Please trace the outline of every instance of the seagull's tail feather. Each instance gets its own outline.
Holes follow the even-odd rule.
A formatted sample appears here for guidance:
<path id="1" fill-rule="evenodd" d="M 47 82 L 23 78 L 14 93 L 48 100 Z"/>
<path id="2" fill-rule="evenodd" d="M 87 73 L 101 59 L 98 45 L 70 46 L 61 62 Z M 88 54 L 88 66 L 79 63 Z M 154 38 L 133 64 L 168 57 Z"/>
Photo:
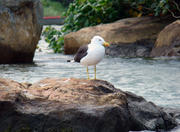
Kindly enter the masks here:
<path id="1" fill-rule="evenodd" d="M 75 62 L 73 58 L 72 60 L 67 60 L 67 62 Z"/>

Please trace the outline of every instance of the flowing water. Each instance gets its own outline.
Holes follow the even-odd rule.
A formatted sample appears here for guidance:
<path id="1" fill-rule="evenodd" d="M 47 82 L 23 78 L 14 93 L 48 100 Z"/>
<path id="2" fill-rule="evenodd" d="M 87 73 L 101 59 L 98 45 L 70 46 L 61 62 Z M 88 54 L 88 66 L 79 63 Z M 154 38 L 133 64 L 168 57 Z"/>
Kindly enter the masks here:
<path id="1" fill-rule="evenodd" d="M 113 57 L 106 56 L 101 63 L 97 65 L 97 78 L 100 79 L 106 80 L 110 82 L 117 88 L 119 88 L 125 91 L 130 91 L 138 95 L 144 96 L 146 100 L 151 101 L 158 105 L 165 107 L 180 108 L 180 59 L 174 58 L 163 58 L 153 59 L 131 58 L 132 59 L 127 58 Z M 68 63 L 67 60 L 73 58 L 73 56 L 69 56 L 61 54 L 55 54 L 48 51 L 50 50 L 43 49 L 43 52 L 36 51 L 34 59 L 34 64 L 18 65 L 0 65 L 0 77 L 9 78 L 21 82 L 28 82 L 33 83 L 38 81 L 44 78 L 50 77 L 63 78 L 68 78 L 72 77 L 79 78 L 86 78 L 86 68 L 77 63 Z M 93 79 L 94 70 L 93 67 L 89 67 L 90 75 Z"/>
<path id="2" fill-rule="evenodd" d="M 119 88 L 125 91 L 130 91 L 138 95 L 145 97 L 148 101 L 152 101 L 161 106 L 176 108 L 180 108 L 180 60 L 176 59 L 162 59 L 148 60 L 140 58 L 133 58 L 133 59 L 110 57 L 106 56 L 101 63 L 97 64 L 97 78 L 100 79 L 106 80 L 112 83 L 117 88 Z M 79 78 L 87 78 L 86 73 L 86 68 L 82 66 L 78 63 L 68 63 L 67 60 L 73 58 L 73 56 L 43 52 L 36 52 L 34 59 L 34 64 L 18 65 L 0 65 L 0 77 L 9 78 L 21 82 L 32 82 L 30 83 L 36 82 L 42 79 L 47 77 L 68 78 L 72 77 Z M 94 75 L 94 67 L 89 67 L 90 75 L 92 79 Z"/>

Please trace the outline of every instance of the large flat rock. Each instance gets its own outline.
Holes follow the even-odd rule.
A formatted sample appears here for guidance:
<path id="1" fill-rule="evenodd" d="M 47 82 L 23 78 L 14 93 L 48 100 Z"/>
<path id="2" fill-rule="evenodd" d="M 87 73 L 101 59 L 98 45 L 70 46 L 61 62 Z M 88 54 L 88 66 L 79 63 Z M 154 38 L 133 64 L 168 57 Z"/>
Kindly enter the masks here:
<path id="1" fill-rule="evenodd" d="M 129 92 L 125 92 L 117 89 L 110 83 L 102 80 L 90 80 L 70 78 L 62 79 L 48 78 L 33 84 L 24 83 L 20 83 L 11 80 L 0 78 L 0 92 L 1 90 L 0 99 L 0 132 L 4 132 L 8 131 L 15 132 L 20 131 L 35 132 L 33 131 L 42 132 L 67 132 L 71 131 L 76 132 L 127 132 L 131 130 L 137 131 L 138 130 L 153 130 L 157 131 L 162 130 L 169 130 L 178 125 L 173 115 L 166 112 L 161 108 L 152 103 L 147 101 L 142 97 L 133 94 Z"/>

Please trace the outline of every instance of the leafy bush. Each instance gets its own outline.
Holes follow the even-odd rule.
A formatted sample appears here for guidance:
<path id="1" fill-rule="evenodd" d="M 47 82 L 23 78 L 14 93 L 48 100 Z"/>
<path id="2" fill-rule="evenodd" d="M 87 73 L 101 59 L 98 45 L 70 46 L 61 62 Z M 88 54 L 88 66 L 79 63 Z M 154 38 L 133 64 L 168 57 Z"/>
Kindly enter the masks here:
<path id="1" fill-rule="evenodd" d="M 70 4 L 68 9 L 66 13 L 66 17 L 64 26 L 63 31 L 63 32 L 67 32 L 76 31 L 84 27 L 93 26 L 102 23 L 108 23 L 117 20 L 126 16 L 125 12 L 122 10 L 124 9 L 123 2 L 122 0 L 75 0 L 74 2 Z"/>
<path id="2" fill-rule="evenodd" d="M 177 15 L 180 15 L 180 7 L 179 9 L 180 1 L 178 0 L 123 0 L 127 3 L 125 4 L 129 4 L 132 8 L 133 9 L 139 13 L 139 14 L 144 15 L 160 16 L 170 14 L 174 17 L 176 18 L 180 18 L 180 16 Z"/>
<path id="3" fill-rule="evenodd" d="M 50 43 L 49 46 L 50 47 L 55 51 L 53 52 L 61 52 L 63 51 L 62 46 L 63 48 L 63 35 L 73 31 L 76 31 L 84 27 L 98 25 L 96 24 L 112 22 L 121 18 L 125 17 L 125 13 L 123 13 L 123 9 L 122 2 L 119 0 L 74 0 L 74 2 L 70 4 L 68 9 L 65 15 L 66 16 L 65 23 L 63 27 L 61 32 L 51 27 L 47 27 L 44 32 L 43 34 L 45 37 L 46 42 Z"/>
<path id="4" fill-rule="evenodd" d="M 55 53 L 59 53 L 63 52 L 64 38 L 62 32 L 57 30 L 54 28 L 50 26 L 49 26 L 47 27 L 46 27 L 42 35 L 45 37 L 45 40 L 48 44 L 49 42 L 49 47 L 52 48 Z"/>

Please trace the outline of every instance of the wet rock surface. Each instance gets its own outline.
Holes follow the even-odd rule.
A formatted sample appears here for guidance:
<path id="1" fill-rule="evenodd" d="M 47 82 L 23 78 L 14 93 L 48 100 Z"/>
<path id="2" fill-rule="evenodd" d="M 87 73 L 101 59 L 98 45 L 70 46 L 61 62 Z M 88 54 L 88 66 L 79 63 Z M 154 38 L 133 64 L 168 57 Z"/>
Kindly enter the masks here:
<path id="1" fill-rule="evenodd" d="M 163 130 L 169 130 L 178 125 L 177 119 L 171 114 L 163 110 L 163 108 L 157 106 L 151 102 L 147 102 L 144 98 L 136 95 L 129 92 L 125 92 L 115 88 L 112 84 L 102 80 L 90 80 L 70 78 L 62 79 L 48 78 L 33 84 L 24 83 L 20 83 L 10 80 L 1 78 L 0 81 L 0 132 L 11 131 L 11 132 L 24 131 L 32 132 L 30 131 L 47 132 L 69 131 L 82 132 L 119 132 L 119 131 L 126 132 L 134 130 L 156 130 L 154 131 Z"/>
<path id="2" fill-rule="evenodd" d="M 3 0 L 1 1 L 0 2 L 0 50 L 1 55 L 0 56 L 0 64 L 15 63 L 30 63 L 33 61 L 34 53 L 40 37 L 42 29 L 42 25 L 40 24 L 40 20 L 43 16 L 42 12 L 42 8 L 39 0 Z"/>

